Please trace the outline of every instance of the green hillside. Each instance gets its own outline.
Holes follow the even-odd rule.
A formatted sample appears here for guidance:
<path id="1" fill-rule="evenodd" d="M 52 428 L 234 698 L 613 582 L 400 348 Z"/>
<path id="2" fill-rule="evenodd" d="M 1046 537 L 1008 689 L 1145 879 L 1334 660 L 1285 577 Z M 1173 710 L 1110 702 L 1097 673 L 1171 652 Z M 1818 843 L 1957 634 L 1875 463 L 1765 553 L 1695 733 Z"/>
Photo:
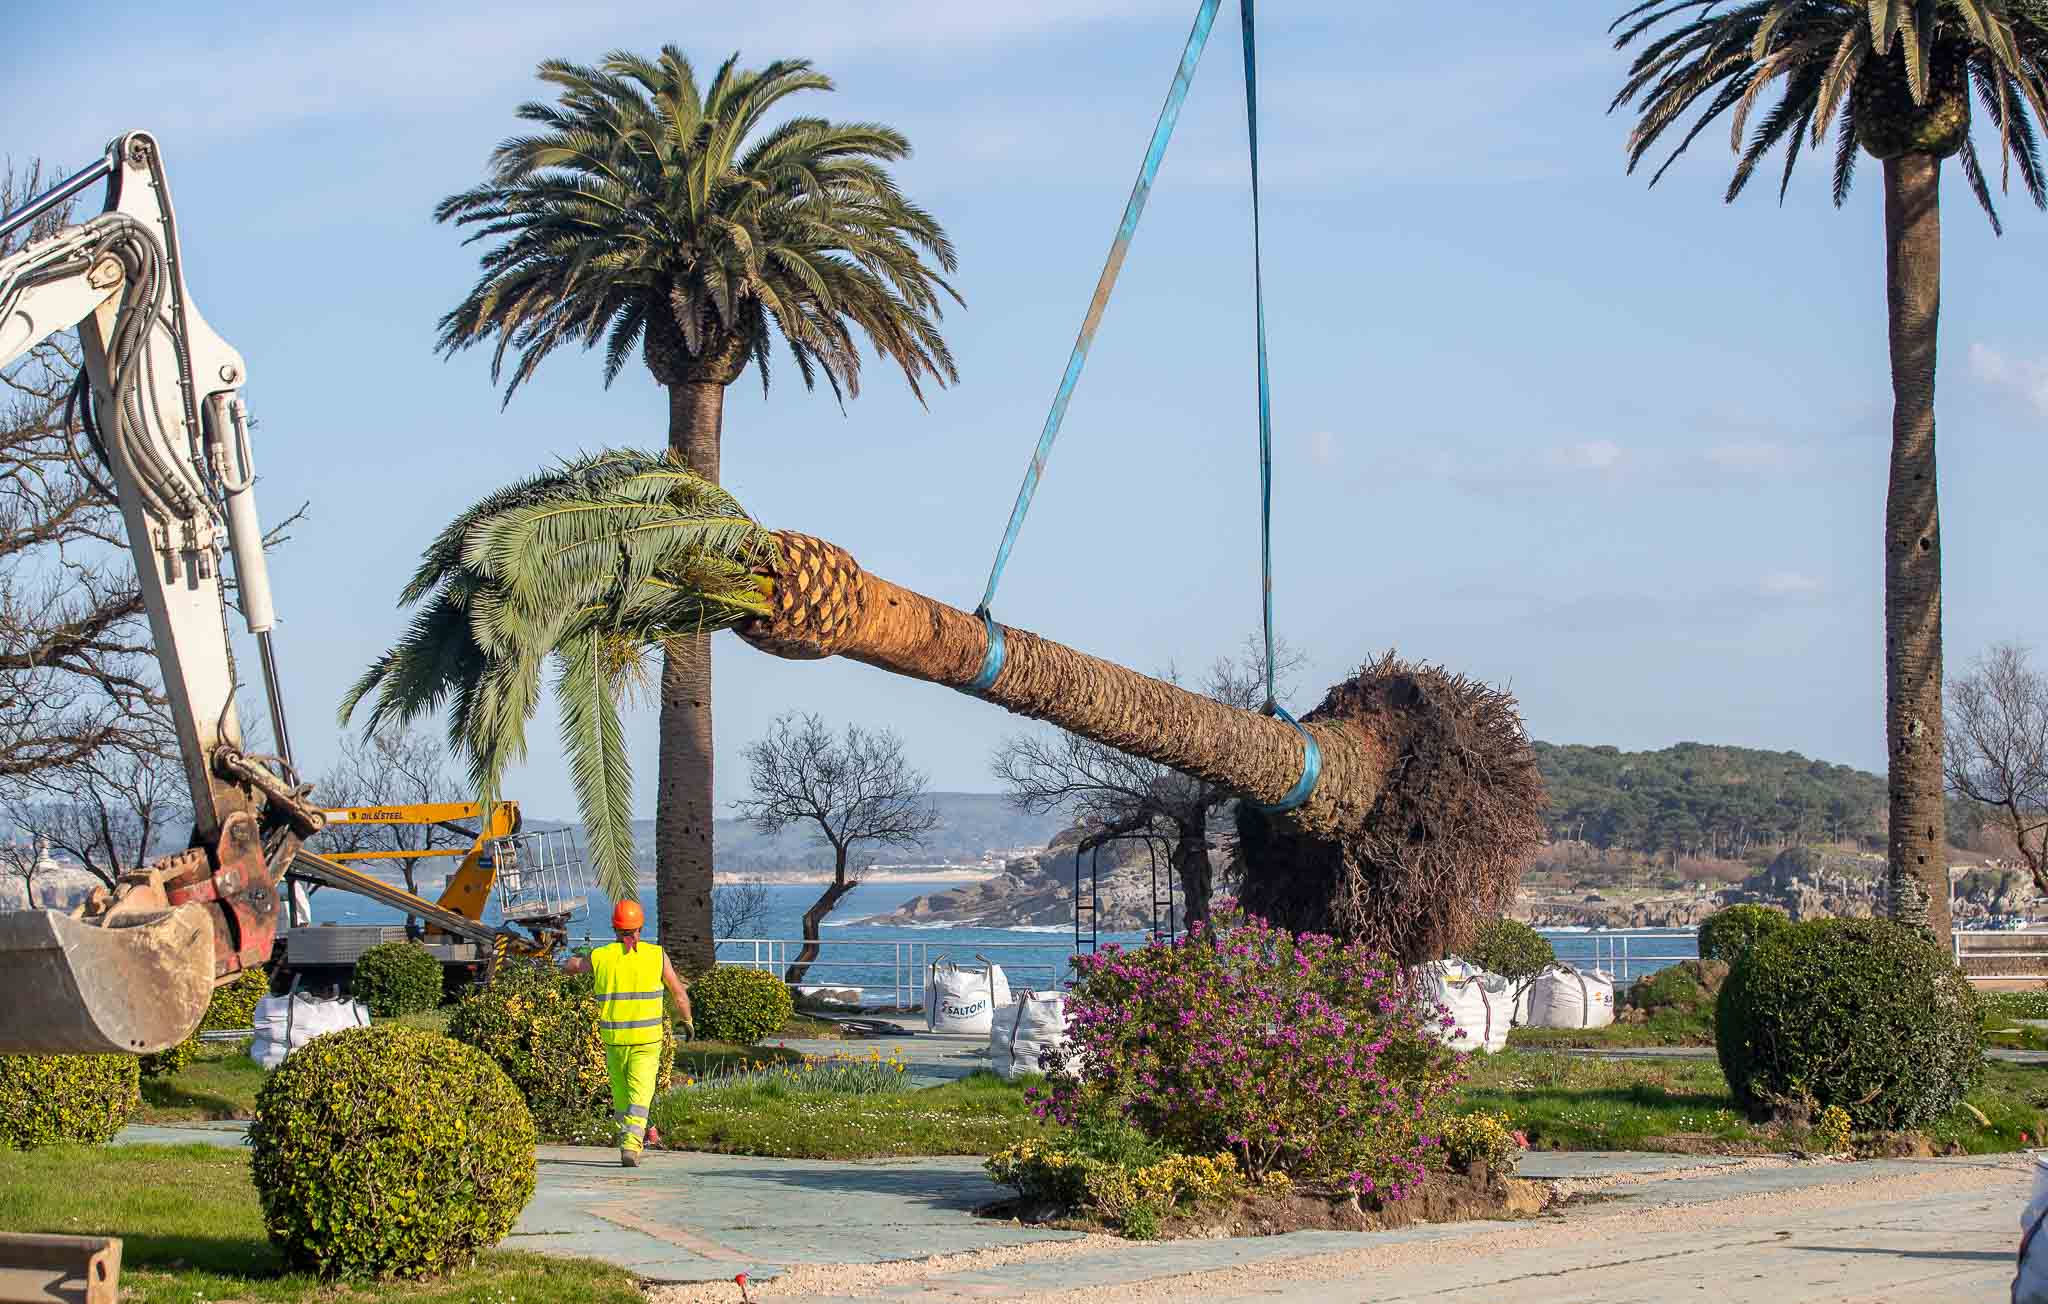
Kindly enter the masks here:
<path id="1" fill-rule="evenodd" d="M 1806 757 L 1800 754 L 1686 742 L 1654 752 L 1624 752 L 1611 746 L 1537 744 L 1533 744 L 1551 797 L 1547 820 L 1552 841 L 1579 840 L 1607 850 L 1742 859 L 1759 850 L 1793 842 L 1826 841 L 1860 842 L 1882 850 L 1887 799 L 1885 780 L 1879 775 Z M 1952 838 L 1960 838 L 1975 817 L 1965 811 L 1951 813 Z"/>

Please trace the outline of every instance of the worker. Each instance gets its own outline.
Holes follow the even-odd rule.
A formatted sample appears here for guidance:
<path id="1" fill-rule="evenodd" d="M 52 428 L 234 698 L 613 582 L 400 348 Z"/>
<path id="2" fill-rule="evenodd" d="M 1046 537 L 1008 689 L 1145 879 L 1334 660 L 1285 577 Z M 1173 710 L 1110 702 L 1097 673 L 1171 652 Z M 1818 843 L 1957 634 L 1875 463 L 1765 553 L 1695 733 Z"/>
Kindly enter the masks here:
<path id="1" fill-rule="evenodd" d="M 659 1143 L 659 1132 L 650 1127 L 649 1112 L 659 1068 L 666 1016 L 662 1004 L 662 988 L 673 998 L 686 1041 L 694 1039 L 693 1015 L 687 989 L 661 947 L 640 940 L 645 914 L 637 901 L 629 899 L 617 902 L 611 918 L 615 942 L 569 959 L 564 969 L 570 974 L 592 972 L 599 1015 L 599 1034 L 605 1048 L 615 1116 L 620 1126 L 620 1164 L 636 1168 L 644 1145 Z"/>

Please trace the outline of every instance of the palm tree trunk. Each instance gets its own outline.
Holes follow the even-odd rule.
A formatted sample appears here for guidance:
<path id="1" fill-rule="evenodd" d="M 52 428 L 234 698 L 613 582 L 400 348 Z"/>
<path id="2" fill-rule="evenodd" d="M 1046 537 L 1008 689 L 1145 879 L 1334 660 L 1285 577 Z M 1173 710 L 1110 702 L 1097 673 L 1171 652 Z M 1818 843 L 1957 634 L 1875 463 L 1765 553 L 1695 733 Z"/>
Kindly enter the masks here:
<path id="1" fill-rule="evenodd" d="M 1277 719 L 1237 708 L 1005 626 L 1006 661 L 984 698 L 1015 713 L 1043 721 L 1269 804 L 1281 802 L 1302 775 L 1305 747 L 1295 728 Z M 763 651 L 797 660 L 842 655 L 898 674 L 964 690 L 980 673 L 988 641 L 980 619 L 864 572 L 847 552 L 822 540 L 786 532 L 778 535 L 780 558 L 770 567 L 775 615 L 739 627 L 740 634 Z M 1283 817 L 1304 834 L 1330 836 L 1363 828 L 1393 759 L 1387 741 L 1337 721 L 1305 725 L 1321 750 L 1321 778 L 1307 802 Z"/>
<path id="2" fill-rule="evenodd" d="M 697 633 L 672 640 L 665 650 L 661 682 L 655 839 L 658 937 L 680 970 L 692 973 L 707 971 L 715 964 L 711 906 L 714 866 L 712 659 L 709 635 Z M 716 484 L 719 476 L 724 385 L 686 381 L 670 387 L 670 447 L 680 454 L 691 471 Z"/>
<path id="3" fill-rule="evenodd" d="M 1885 525 L 1885 618 L 1889 817 L 1888 887 L 1892 917 L 1928 930 L 1946 948 L 1951 934 L 1944 806 L 1940 539 L 1938 526 L 1934 395 L 1940 286 L 1939 158 L 1909 152 L 1884 163 L 1889 342 L 1894 398 L 1892 442 Z"/>
<path id="4" fill-rule="evenodd" d="M 802 982 L 810 967 L 819 958 L 822 922 L 855 885 L 847 879 L 847 851 L 843 848 L 837 850 L 834 877 L 823 892 L 802 917 L 802 936 L 804 943 L 795 960 L 787 967 L 784 978 L 785 983 L 793 986 Z"/>

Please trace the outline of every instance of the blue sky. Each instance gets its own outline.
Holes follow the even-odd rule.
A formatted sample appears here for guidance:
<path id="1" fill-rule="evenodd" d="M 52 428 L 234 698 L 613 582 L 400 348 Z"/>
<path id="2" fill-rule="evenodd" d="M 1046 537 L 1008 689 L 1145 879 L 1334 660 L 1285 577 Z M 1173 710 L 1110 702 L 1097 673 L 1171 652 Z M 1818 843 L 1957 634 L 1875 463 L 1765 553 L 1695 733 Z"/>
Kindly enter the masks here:
<path id="1" fill-rule="evenodd" d="M 1882 767 L 1881 525 L 1889 412 L 1878 170 L 1868 161 L 1843 211 L 1807 165 L 1782 209 L 1765 187 L 1725 207 L 1726 133 L 1711 130 L 1655 191 L 1623 173 L 1624 119 L 1603 112 L 1623 69 L 1599 5 L 1435 7 L 1292 2 L 1261 15 L 1261 103 L 1276 455 L 1276 602 L 1280 633 L 1310 655 L 1299 703 L 1389 645 L 1514 688 L 1537 738 L 1648 748 L 1688 739 L 1775 748 Z M 437 359 L 433 326 L 474 278 L 474 253 L 428 217 L 437 198 L 474 182 L 544 59 L 680 44 L 699 64 L 808 55 L 840 88 L 802 108 L 898 125 L 917 146 L 900 179 L 953 233 L 967 307 L 946 318 L 963 381 L 922 407 L 878 365 L 846 411 L 786 380 L 765 400 L 750 377 L 732 388 L 726 413 L 725 482 L 767 522 L 838 540 L 875 572 L 965 607 L 973 604 L 1194 8 L 1187 0 L 1045 0 L 1026 6 L 793 2 L 760 7 L 446 1 L 427 9 L 216 4 L 40 6 L 14 25 L 0 151 L 76 166 L 125 128 L 162 137 L 198 305 L 248 359 L 267 515 L 310 501 L 312 516 L 274 564 L 295 745 L 310 770 L 332 756 L 339 693 L 402 626 L 394 597 L 432 531 L 485 490 L 580 447 L 662 443 L 666 405 L 642 369 L 603 390 L 598 357 L 560 354 L 502 411 L 483 356 Z M 999 617 L 1137 668 L 1200 667 L 1256 627 L 1259 585 L 1248 212 L 1235 6 L 1226 7 L 998 603 Z M 1954 669 L 1997 640 L 2048 641 L 2037 487 L 2048 470 L 2046 219 L 2014 196 L 1998 241 L 1950 175 L 1940 387 L 1948 651 Z M 988 751 L 1020 722 L 960 695 L 846 663 L 777 662 L 722 636 L 717 661 L 720 802 L 742 793 L 738 750 L 784 708 L 896 729 L 939 788 L 989 789 Z M 545 712 L 529 764 L 507 787 L 538 815 L 572 806 Z M 654 711 L 632 720 L 643 815 L 652 814 Z"/>

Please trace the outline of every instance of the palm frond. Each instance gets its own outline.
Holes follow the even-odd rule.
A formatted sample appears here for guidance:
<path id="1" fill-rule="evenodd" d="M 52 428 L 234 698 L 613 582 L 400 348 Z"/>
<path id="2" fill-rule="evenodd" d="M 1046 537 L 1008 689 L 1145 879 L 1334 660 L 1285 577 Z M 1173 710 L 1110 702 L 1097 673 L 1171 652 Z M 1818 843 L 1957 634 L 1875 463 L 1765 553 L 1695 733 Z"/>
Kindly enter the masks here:
<path id="1" fill-rule="evenodd" d="M 519 106 L 518 117 L 532 128 L 494 149 L 487 182 L 443 199 L 433 213 L 485 247 L 471 292 L 440 322 L 439 349 L 446 355 L 484 345 L 507 402 L 561 346 L 603 347 L 607 385 L 643 343 L 650 363 L 681 370 L 656 377 L 671 386 L 689 377 L 731 383 L 730 358 L 761 365 L 776 330 L 834 316 L 853 329 L 843 339 L 789 338 L 807 385 L 822 371 L 837 395 L 858 393 L 860 338 L 901 370 L 922 402 L 924 379 L 950 384 L 958 373 L 937 329 L 942 300 L 961 301 L 945 277 L 957 265 L 954 247 L 937 221 L 903 195 L 886 166 L 910 155 L 910 141 L 886 125 L 799 115 L 771 125 L 766 118 L 792 96 L 832 90 L 832 81 L 801 60 L 781 60 L 751 71 L 730 57 L 701 90 L 688 58 L 671 45 L 654 60 L 617 50 L 593 67 L 555 58 L 537 69 L 556 99 Z M 834 258 L 870 269 L 866 279 L 833 282 L 815 270 Z M 682 358 L 652 345 L 679 338 Z"/>
<path id="2" fill-rule="evenodd" d="M 1725 197 L 1733 202 L 1769 151 L 1784 146 L 1779 198 L 1783 199 L 1804 149 L 1836 131 L 1831 193 L 1839 207 L 1853 180 L 1859 141 L 1856 107 L 1859 81 L 1880 97 L 1923 106 L 1954 92 L 1947 72 L 1962 64 L 1998 135 L 2002 185 L 2016 165 L 2036 206 L 2048 207 L 2048 186 L 2038 147 L 2040 126 L 2048 121 L 2048 0 L 1759 0 L 1730 4 L 1717 0 L 1653 0 L 1632 5 L 1610 26 L 1619 48 L 1638 51 L 1609 110 L 1633 104 L 1637 116 L 1625 145 L 1631 173 L 1679 122 L 1692 119 L 1649 180 L 1654 185 L 1709 125 L 1727 116 L 1736 162 Z M 1957 162 L 1995 231 L 2003 229 L 1991 199 L 1984 154 L 1966 129 Z M 1751 113 L 1774 86 L 1782 96 L 1761 123 L 1750 129 Z"/>
<path id="3" fill-rule="evenodd" d="M 357 679 L 340 706 L 344 724 L 368 701 L 372 726 L 447 710 L 450 742 L 462 757 L 481 802 L 497 801 L 505 773 L 526 754 L 526 730 L 542 698 L 544 664 L 554 658 L 564 741 L 591 831 L 592 849 L 609 888 L 631 883 L 630 837 L 617 832 L 629 811 L 630 774 L 617 718 L 617 698 L 644 652 L 678 636 L 720 630 L 769 610 L 756 570 L 775 559 L 776 540 L 728 492 L 690 472 L 675 456 L 615 448 L 581 456 L 487 496 L 435 536 L 401 603 L 420 606 L 404 635 Z"/>

